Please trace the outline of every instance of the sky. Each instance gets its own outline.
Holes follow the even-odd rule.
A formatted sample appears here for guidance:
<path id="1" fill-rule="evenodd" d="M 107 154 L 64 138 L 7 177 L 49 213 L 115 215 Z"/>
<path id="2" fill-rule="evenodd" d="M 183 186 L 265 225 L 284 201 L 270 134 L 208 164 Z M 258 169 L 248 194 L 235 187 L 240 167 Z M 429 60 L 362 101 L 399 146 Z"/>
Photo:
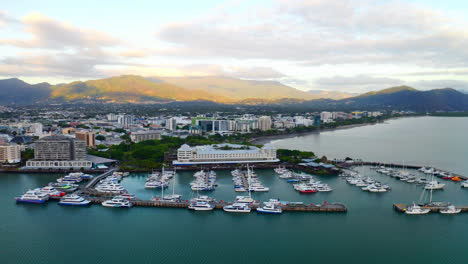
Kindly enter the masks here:
<path id="1" fill-rule="evenodd" d="M 71 1 L 53 0 L 31 1 L 16 0 L 3 2 L 0 8 L 0 78 L 16 77 L 31 83 L 48 82 L 53 84 L 131 74 L 146 76 L 225 76 L 245 79 L 277 81 L 301 90 L 338 90 L 348 92 L 363 92 L 401 85 L 408 85 L 423 90 L 448 87 L 468 91 L 468 1 L 410 0 L 276 0 L 184 1 L 180 0 L 162 1 L 86 1 Z"/>

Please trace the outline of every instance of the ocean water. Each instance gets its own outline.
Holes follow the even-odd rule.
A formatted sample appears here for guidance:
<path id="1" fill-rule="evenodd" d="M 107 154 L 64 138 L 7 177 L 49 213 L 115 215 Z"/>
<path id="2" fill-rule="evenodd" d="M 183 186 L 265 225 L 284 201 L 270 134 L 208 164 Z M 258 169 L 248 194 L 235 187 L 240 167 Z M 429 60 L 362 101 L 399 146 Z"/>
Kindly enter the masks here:
<path id="1" fill-rule="evenodd" d="M 406 203 L 417 202 L 422 192 L 422 186 L 405 183 L 373 171 L 366 167 L 360 167 L 360 172 L 393 186 L 392 191 L 385 193 L 368 193 L 348 184 L 340 177 L 315 176 L 319 180 L 328 184 L 334 189 L 331 193 L 300 194 L 271 170 L 256 170 L 263 184 L 270 188 L 270 192 L 253 194 L 254 198 L 262 200 L 273 198 L 310 203 L 341 202 L 348 207 L 348 213 L 302 213 L 286 212 L 281 215 L 231 214 L 222 211 L 200 212 L 171 208 L 133 208 L 127 209 L 105 208 L 96 204 L 85 208 L 58 206 L 55 201 L 42 205 L 16 204 L 13 198 L 31 188 L 38 187 L 54 180 L 61 175 L 39 174 L 0 174 L 0 263 L 284 263 L 288 262 L 365 263 L 466 263 L 465 245 L 468 240 L 468 214 L 450 215 L 431 214 L 420 216 L 409 216 L 396 212 L 392 207 L 393 203 Z M 466 164 L 459 164 L 452 159 L 464 160 L 447 154 L 462 153 L 455 145 L 453 151 L 431 151 L 432 155 L 427 155 L 430 149 L 419 147 L 421 135 L 408 134 L 404 144 L 407 154 L 399 147 L 385 150 L 374 142 L 380 142 L 385 132 L 400 137 L 401 123 L 411 119 L 391 120 L 375 133 L 367 132 L 379 126 L 372 126 L 329 132 L 326 140 L 315 140 L 313 145 L 307 137 L 302 137 L 302 146 L 311 146 L 310 150 L 328 155 L 340 154 L 336 157 L 354 156 L 358 150 L 344 144 L 348 140 L 340 139 L 345 131 L 349 139 L 354 130 L 368 137 L 360 142 L 370 142 L 362 147 L 361 157 L 398 161 L 397 156 L 403 160 L 424 162 L 423 157 L 430 156 L 440 167 L 448 166 L 468 175 Z M 468 205 L 468 190 L 461 189 L 458 183 L 447 182 L 444 190 L 434 192 L 434 200 L 451 202 L 458 205 Z M 141 198 L 150 198 L 160 194 L 160 190 L 144 190 L 145 174 L 133 174 L 122 181 L 124 187 Z M 219 187 L 210 194 L 219 200 L 233 200 L 236 195 L 229 171 L 217 171 Z M 197 194 L 191 192 L 188 184 L 193 178 L 191 172 L 179 172 L 175 178 L 175 193 L 182 194 L 186 200 Z M 445 137 L 434 137 L 445 140 L 448 145 L 456 136 L 460 124 L 468 120 L 459 118 L 457 122 L 440 118 L 437 123 L 452 124 Z M 429 133 L 423 124 L 431 128 L 432 117 L 413 120 L 419 123 L 419 133 Z M 344 152 L 339 151 L 339 144 L 329 149 L 327 141 L 334 137 L 340 142 Z M 457 139 L 466 149 L 468 137 L 466 133 Z M 275 142 L 293 147 L 298 138 L 290 138 L 288 142 Z M 411 160 L 412 153 L 417 154 L 417 148 L 420 152 L 417 159 Z M 173 193 L 172 186 L 164 192 Z M 379 151 L 387 151 L 387 156 L 382 155 Z M 426 146 L 433 146 L 433 142 L 426 142 Z M 372 147 L 380 149 L 372 152 Z M 349 149 L 356 151 L 348 154 Z"/>

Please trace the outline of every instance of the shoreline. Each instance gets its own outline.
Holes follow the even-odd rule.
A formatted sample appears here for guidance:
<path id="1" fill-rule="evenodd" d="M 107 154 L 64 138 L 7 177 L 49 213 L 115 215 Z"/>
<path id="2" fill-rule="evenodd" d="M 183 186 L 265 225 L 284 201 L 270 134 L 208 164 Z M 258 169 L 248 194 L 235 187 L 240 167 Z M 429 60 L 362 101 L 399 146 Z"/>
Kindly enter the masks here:
<path id="1" fill-rule="evenodd" d="M 318 129 L 315 131 L 298 132 L 283 134 L 268 136 L 262 136 L 250 139 L 249 142 L 255 145 L 263 145 L 267 143 L 269 143 L 274 140 L 284 139 L 291 138 L 299 136 L 304 136 L 312 134 L 317 134 L 315 133 L 334 131 L 339 130 L 348 129 L 365 126 L 381 124 L 385 123 L 386 120 L 382 121 L 383 122 L 369 123 L 357 124 L 342 126 L 334 128 L 328 128 Z M 391 119 L 386 119 L 389 120 Z"/>

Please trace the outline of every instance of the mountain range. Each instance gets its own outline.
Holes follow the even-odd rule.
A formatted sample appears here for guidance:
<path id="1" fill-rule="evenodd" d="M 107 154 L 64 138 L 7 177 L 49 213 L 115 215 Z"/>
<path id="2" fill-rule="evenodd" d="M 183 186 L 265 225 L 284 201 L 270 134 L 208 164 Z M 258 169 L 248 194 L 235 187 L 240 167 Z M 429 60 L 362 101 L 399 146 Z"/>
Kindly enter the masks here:
<path id="1" fill-rule="evenodd" d="M 108 103 L 154 103 L 200 101 L 208 101 L 225 104 L 271 105 L 293 106 L 297 108 L 303 108 L 320 107 L 330 109 L 395 109 L 421 111 L 468 111 L 468 95 L 450 88 L 420 91 L 408 86 L 399 86 L 360 95 L 335 91 L 324 91 L 320 90 L 302 91 L 275 81 L 260 81 L 244 80 L 227 77 L 153 77 L 149 78 L 133 75 L 124 75 L 114 77 L 83 82 L 78 81 L 65 84 L 51 85 L 47 83 L 36 84 L 32 85 L 16 78 L 0 80 L 0 104 L 26 104 L 60 102 L 68 102 L 77 103 L 90 100 Z"/>

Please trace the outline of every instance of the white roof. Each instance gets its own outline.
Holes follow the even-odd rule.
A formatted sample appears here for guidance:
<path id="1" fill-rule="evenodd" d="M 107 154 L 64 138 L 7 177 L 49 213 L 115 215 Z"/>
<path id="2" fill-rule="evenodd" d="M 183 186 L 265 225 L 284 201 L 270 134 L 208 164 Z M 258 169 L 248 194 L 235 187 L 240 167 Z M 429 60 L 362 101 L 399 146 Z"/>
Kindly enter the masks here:
<path id="1" fill-rule="evenodd" d="M 184 151 L 191 151 L 192 149 L 189 145 L 185 144 L 183 144 L 179 150 Z"/>

